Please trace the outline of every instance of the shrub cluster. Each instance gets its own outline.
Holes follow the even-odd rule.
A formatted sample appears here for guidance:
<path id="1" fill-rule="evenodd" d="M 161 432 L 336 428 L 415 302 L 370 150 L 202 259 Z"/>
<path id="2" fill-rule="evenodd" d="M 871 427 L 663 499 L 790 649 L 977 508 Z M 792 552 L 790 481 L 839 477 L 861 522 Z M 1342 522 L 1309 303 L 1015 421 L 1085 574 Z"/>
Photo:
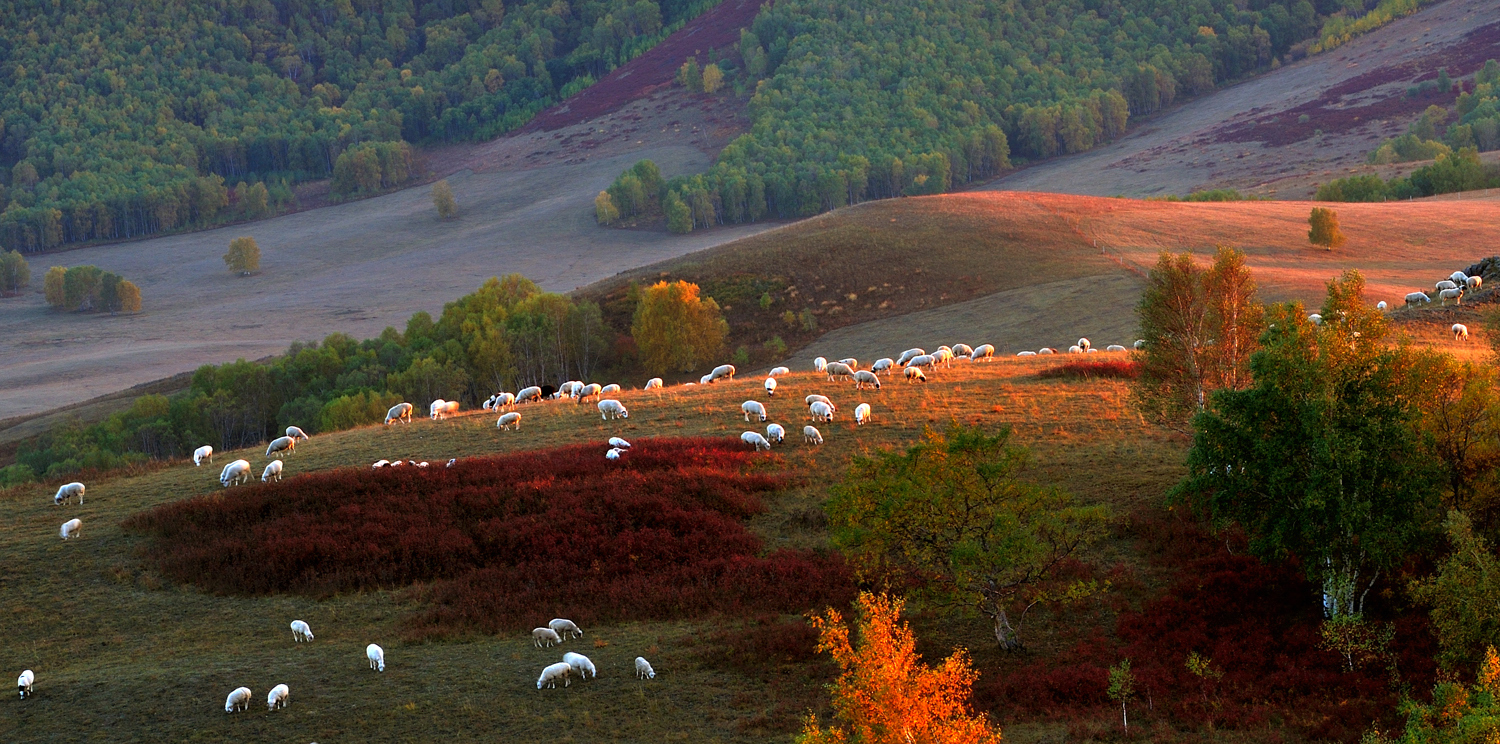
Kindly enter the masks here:
<path id="1" fill-rule="evenodd" d="M 145 553 L 169 579 L 223 594 L 294 593 L 317 596 L 364 589 L 414 587 L 410 595 L 422 605 L 406 628 L 413 639 L 473 632 L 511 632 L 562 615 L 583 623 L 694 617 L 712 613 L 796 612 L 852 598 L 853 584 L 841 558 L 802 551 L 779 551 L 762 556 L 760 541 L 742 521 L 763 509 L 759 496 L 784 484 L 780 475 L 747 472 L 750 456 L 735 439 L 641 440 L 621 462 L 607 462 L 598 446 L 585 445 L 460 462 L 452 468 L 345 470 L 314 474 L 237 493 L 233 500 L 212 495 L 169 504 L 131 517 L 125 526 L 148 537 Z"/>
<path id="2" fill-rule="evenodd" d="M 1037 376 L 1043 378 L 1069 378 L 1088 379 L 1101 378 L 1134 379 L 1139 376 L 1140 368 L 1139 362 L 1132 360 L 1106 360 L 1102 361 L 1075 361 L 1066 363 L 1040 371 Z"/>

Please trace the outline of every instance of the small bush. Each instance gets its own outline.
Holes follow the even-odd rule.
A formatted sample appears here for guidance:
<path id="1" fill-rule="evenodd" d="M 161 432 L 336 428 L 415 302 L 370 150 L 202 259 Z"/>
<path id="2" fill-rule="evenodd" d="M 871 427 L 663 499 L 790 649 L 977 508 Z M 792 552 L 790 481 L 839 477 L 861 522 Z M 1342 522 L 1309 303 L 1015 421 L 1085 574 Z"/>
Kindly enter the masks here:
<path id="1" fill-rule="evenodd" d="M 1104 360 L 1102 361 L 1079 361 L 1069 362 L 1040 371 L 1037 376 L 1043 378 L 1065 378 L 1088 379 L 1102 378 L 1135 379 L 1139 376 L 1139 363 L 1132 360 Z"/>

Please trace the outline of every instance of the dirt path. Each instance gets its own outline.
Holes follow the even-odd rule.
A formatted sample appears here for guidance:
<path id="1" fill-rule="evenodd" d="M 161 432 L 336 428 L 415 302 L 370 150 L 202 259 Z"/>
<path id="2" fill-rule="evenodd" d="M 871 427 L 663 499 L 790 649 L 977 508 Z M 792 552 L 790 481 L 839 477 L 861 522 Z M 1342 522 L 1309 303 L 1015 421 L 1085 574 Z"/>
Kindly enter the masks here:
<path id="1" fill-rule="evenodd" d="M 1363 158 L 1383 139 L 1400 133 L 1428 104 L 1451 103 L 1451 97 L 1405 98 L 1405 90 L 1413 81 L 1433 78 L 1442 66 L 1456 76 L 1470 74 L 1487 59 L 1500 57 L 1500 8 L 1491 0 L 1448 0 L 1332 50 L 1197 100 L 1143 123 L 1134 133 L 1106 147 L 1027 168 L 993 182 L 988 189 L 1130 196 L 1180 195 L 1207 188 L 1233 188 L 1289 199 L 1309 197 L 1315 183 L 1363 171 Z"/>

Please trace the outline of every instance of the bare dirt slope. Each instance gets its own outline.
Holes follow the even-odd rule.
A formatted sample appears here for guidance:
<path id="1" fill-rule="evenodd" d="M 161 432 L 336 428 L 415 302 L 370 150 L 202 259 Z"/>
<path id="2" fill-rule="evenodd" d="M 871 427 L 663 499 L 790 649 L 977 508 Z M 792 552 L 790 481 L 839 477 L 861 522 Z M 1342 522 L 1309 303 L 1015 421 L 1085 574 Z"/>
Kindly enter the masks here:
<path id="1" fill-rule="evenodd" d="M 1405 98 L 1405 90 L 1412 82 L 1433 78 L 1442 66 L 1455 75 L 1469 75 L 1488 58 L 1500 57 L 1500 7 L 1490 0 L 1448 0 L 1324 53 L 1191 102 L 1145 122 L 1121 141 L 1092 151 L 1039 164 L 999 179 L 989 188 L 1102 195 L 1146 196 L 1188 193 L 1205 188 L 1233 188 L 1291 199 L 1310 197 L 1313 183 L 1362 171 L 1363 158 L 1383 139 L 1403 132 L 1414 116 L 1432 103 L 1451 103 L 1452 97 Z"/>

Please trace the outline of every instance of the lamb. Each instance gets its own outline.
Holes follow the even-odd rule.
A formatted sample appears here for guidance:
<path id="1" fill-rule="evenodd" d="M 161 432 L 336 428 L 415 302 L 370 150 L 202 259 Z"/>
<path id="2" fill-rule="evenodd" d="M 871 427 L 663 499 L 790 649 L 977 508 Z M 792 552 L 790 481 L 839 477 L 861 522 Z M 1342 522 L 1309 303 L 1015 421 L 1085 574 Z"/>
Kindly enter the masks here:
<path id="1" fill-rule="evenodd" d="M 647 381 L 647 382 L 642 390 L 662 389 L 664 385 L 663 379 L 659 377 L 653 377 Z"/>
<path id="2" fill-rule="evenodd" d="M 827 404 L 822 402 L 814 402 L 810 407 L 810 412 L 814 421 L 832 421 L 834 413 L 833 409 Z"/>
<path id="3" fill-rule="evenodd" d="M 763 436 L 759 433 L 754 431 L 746 431 L 741 434 L 741 439 L 744 443 L 753 445 L 757 452 L 763 450 L 768 451 L 772 448 L 770 442 Z"/>
<path id="4" fill-rule="evenodd" d="M 61 526 L 60 531 L 61 539 L 66 540 L 76 537 L 81 529 L 81 519 L 74 518 L 66 522 Z"/>
<path id="5" fill-rule="evenodd" d="M 728 379 L 732 380 L 736 372 L 736 366 L 729 364 L 725 364 L 717 367 L 712 370 L 710 374 L 710 382 L 715 382 L 721 379 Z"/>
<path id="6" fill-rule="evenodd" d="M 859 370 L 854 373 L 853 378 L 856 384 L 856 389 L 862 389 L 867 385 L 871 385 L 877 390 L 881 389 L 881 383 L 878 377 L 873 371 L 865 370 Z"/>
<path id="7" fill-rule="evenodd" d="M 913 348 L 905 351 L 901 354 L 895 362 L 896 366 L 904 366 L 914 357 L 926 354 L 925 350 L 918 348 Z"/>
<path id="8" fill-rule="evenodd" d="M 1085 350 L 1091 349 L 1091 344 L 1090 340 L 1085 337 L 1078 340 L 1077 345 L 1081 348 Z"/>
<path id="9" fill-rule="evenodd" d="M 973 354 L 973 348 L 966 344 L 959 343 L 953 346 L 951 350 L 955 357 L 966 358 Z"/>
<path id="10" fill-rule="evenodd" d="M 311 438 L 298 427 L 294 426 L 288 426 L 285 431 L 286 436 L 305 441 Z"/>
<path id="11" fill-rule="evenodd" d="M 603 387 L 599 384 L 593 383 L 575 389 L 572 396 L 580 403 L 590 398 L 597 398 L 601 396 Z"/>
<path id="12" fill-rule="evenodd" d="M 1482 277 L 1476 275 L 1476 276 L 1467 277 L 1465 284 L 1467 291 L 1474 291 L 1478 290 L 1482 287 L 1483 281 Z"/>
<path id="13" fill-rule="evenodd" d="M 1436 283 L 1435 287 L 1437 291 L 1457 288 L 1458 284 L 1451 280 L 1444 280 Z"/>
<path id="14" fill-rule="evenodd" d="M 18 687 L 20 698 L 23 699 L 33 695 L 34 675 L 33 670 L 27 669 L 22 672 L 18 678 Z"/>
<path id="15" fill-rule="evenodd" d="M 572 652 L 568 652 L 563 655 L 563 662 L 567 664 L 578 673 L 581 679 L 585 680 L 591 677 L 597 677 L 597 671 L 595 666 L 589 658 L 581 654 Z"/>
<path id="16" fill-rule="evenodd" d="M 994 359 L 995 350 L 994 346 L 990 344 L 984 344 L 974 348 L 973 352 L 969 355 L 971 360 L 977 361 L 981 359 L 990 360 Z"/>
<path id="17" fill-rule="evenodd" d="M 637 678 L 644 679 L 654 679 L 655 675 L 654 670 L 648 661 L 642 657 L 637 657 L 634 661 Z"/>
<path id="18" fill-rule="evenodd" d="M 267 458 L 273 455 L 280 457 L 293 452 L 295 448 L 296 440 L 291 437 L 283 436 L 272 441 L 268 446 L 266 453 Z"/>
<path id="19" fill-rule="evenodd" d="M 865 423 L 870 419 L 871 413 L 871 406 L 867 403 L 861 403 L 855 409 L 854 414 L 857 426 Z"/>
<path id="20" fill-rule="evenodd" d="M 63 485 L 59 488 L 54 497 L 54 505 L 61 505 L 65 503 L 70 499 L 76 496 L 80 506 L 84 503 L 85 486 L 80 482 L 74 482 Z"/>
<path id="21" fill-rule="evenodd" d="M 562 639 L 558 632 L 549 627 L 539 627 L 532 630 L 532 635 L 534 644 L 536 648 L 549 647 L 562 643 Z"/>
<path id="22" fill-rule="evenodd" d="M 267 700 L 268 710 L 274 711 L 280 708 L 285 708 L 288 702 L 289 694 L 289 687 L 285 684 L 278 684 L 269 692 Z"/>
<path id="23" fill-rule="evenodd" d="M 314 640 L 314 634 L 311 632 L 309 624 L 302 620 L 295 620 L 290 623 L 290 628 L 294 635 L 294 642 L 308 642 Z"/>
<path id="24" fill-rule="evenodd" d="M 805 397 L 805 405 L 811 406 L 815 402 L 822 402 L 828 404 L 832 409 L 837 410 L 837 408 L 830 399 L 825 396 L 818 394 L 812 394 Z"/>
<path id="25" fill-rule="evenodd" d="M 1145 339 L 1139 339 L 1134 342 L 1133 347 L 1136 351 L 1143 350 L 1146 348 L 1147 343 Z"/>
<path id="26" fill-rule="evenodd" d="M 752 415 L 758 416 L 758 420 L 762 422 L 766 421 L 768 416 L 764 405 L 756 401 L 749 400 L 742 403 L 741 409 L 746 421 L 749 422 Z"/>
<path id="27" fill-rule="evenodd" d="M 387 426 L 397 420 L 402 421 L 409 424 L 411 419 L 413 407 L 410 403 L 403 402 L 396 405 L 389 409 L 384 421 Z"/>
<path id="28" fill-rule="evenodd" d="M 549 688 L 556 689 L 558 679 L 562 681 L 565 688 L 570 685 L 571 665 L 565 662 L 559 662 L 545 667 L 537 682 L 537 689 Z"/>
<path id="29" fill-rule="evenodd" d="M 764 387 L 768 396 L 774 396 L 776 390 L 778 385 L 776 379 L 773 377 L 769 377 L 765 380 Z"/>
<path id="30" fill-rule="evenodd" d="M 225 713 L 231 713 L 249 709 L 252 692 L 248 687 L 239 687 L 232 691 L 228 696 L 225 703 Z"/>
<path id="31" fill-rule="evenodd" d="M 372 643 L 368 645 L 366 651 L 369 662 L 370 668 L 383 673 L 385 666 L 385 662 L 383 650 L 380 646 Z"/>
<path id="32" fill-rule="evenodd" d="M 1383 312 L 1387 310 L 1388 306 L 1387 302 L 1382 300 L 1376 304 L 1376 309 Z"/>
<path id="33" fill-rule="evenodd" d="M 460 405 L 458 401 L 447 401 L 440 399 L 433 402 L 430 406 L 430 416 L 432 420 L 442 420 L 447 417 L 458 412 Z"/>
<path id="34" fill-rule="evenodd" d="M 1025 350 L 1027 351 L 1021 351 L 1016 354 L 1017 357 L 1032 357 L 1037 356 L 1037 352 L 1033 351 Z"/>
<path id="35" fill-rule="evenodd" d="M 790 369 L 785 366 L 779 366 L 772 369 L 767 375 L 771 377 L 776 377 L 782 375 L 790 374 Z"/>
<path id="36" fill-rule="evenodd" d="M 251 477 L 251 467 L 247 460 L 238 459 L 226 465 L 221 474 L 221 484 L 225 487 L 249 482 Z"/>
<path id="37" fill-rule="evenodd" d="M 499 417 L 496 426 L 504 430 L 508 430 L 514 427 L 514 430 L 519 430 L 519 425 L 521 418 L 521 413 L 512 411 L 504 414 Z"/>
<path id="38" fill-rule="evenodd" d="M 1455 340 L 1468 340 L 1469 335 L 1469 331 L 1466 325 L 1458 323 L 1452 324 L 1451 331 Z"/>
<path id="39" fill-rule="evenodd" d="M 877 373 L 889 370 L 895 365 L 895 361 L 890 358 L 882 358 L 877 360 L 872 364 L 871 371 Z"/>
<path id="40" fill-rule="evenodd" d="M 1461 305 L 1463 295 L 1465 290 L 1460 288 L 1446 289 L 1439 292 L 1440 303 L 1445 305 L 1448 300 L 1454 300 L 1456 304 Z"/>
<path id="41" fill-rule="evenodd" d="M 608 444 L 613 447 L 625 450 L 630 449 L 632 445 L 627 441 L 619 437 L 609 437 Z"/>
<path id="42" fill-rule="evenodd" d="M 201 466 L 202 462 L 206 460 L 211 463 L 214 452 L 214 450 L 210 445 L 205 445 L 196 449 L 193 454 L 193 459 L 195 466 Z"/>
<path id="43" fill-rule="evenodd" d="M 838 378 L 853 377 L 854 371 L 852 367 L 842 362 L 830 362 L 824 368 L 830 382 Z"/>
<path id="44" fill-rule="evenodd" d="M 529 386 L 516 393 L 515 398 L 517 403 L 524 403 L 536 401 L 540 401 L 542 398 L 541 388 L 538 386 Z"/>
<path id="45" fill-rule="evenodd" d="M 280 481 L 283 469 L 283 462 L 280 460 L 273 460 L 264 468 L 262 476 L 262 482 L 270 482 L 271 480 Z"/>
<path id="46" fill-rule="evenodd" d="M 584 633 L 573 621 L 561 618 L 556 618 L 548 622 L 548 627 L 558 634 L 561 637 L 567 637 L 574 638 L 582 636 Z"/>
<path id="47" fill-rule="evenodd" d="M 1317 326 L 1321 326 L 1323 319 L 1320 314 L 1315 313 L 1308 315 L 1308 321 Z"/>
<path id="48" fill-rule="evenodd" d="M 1127 350 L 1123 345 L 1119 345 L 1108 345 L 1106 348 L 1106 352 L 1123 352 Z"/>
<path id="49" fill-rule="evenodd" d="M 913 366 L 905 367 L 904 376 L 908 383 L 915 382 L 926 382 L 926 377 L 922 370 Z"/>
<path id="50" fill-rule="evenodd" d="M 820 356 L 813 359 L 813 365 L 816 372 L 822 372 L 826 369 L 827 361 L 825 358 Z"/>
<path id="51" fill-rule="evenodd" d="M 629 418 L 628 410 L 618 400 L 610 399 L 600 400 L 597 407 L 601 414 L 601 418 L 607 420 L 613 418 Z"/>
<path id="52" fill-rule="evenodd" d="M 1425 292 L 1413 292 L 1406 294 L 1404 300 L 1406 305 L 1410 306 L 1410 305 L 1421 302 L 1430 303 L 1431 299 Z"/>
<path id="53" fill-rule="evenodd" d="M 766 437 L 769 442 L 780 444 L 784 442 L 785 430 L 780 424 L 768 424 L 766 431 Z"/>
<path id="54" fill-rule="evenodd" d="M 1068 353 L 1071 354 L 1079 354 L 1083 353 L 1083 348 L 1077 345 L 1069 346 Z"/>
<path id="55" fill-rule="evenodd" d="M 818 429 L 809 425 L 803 429 L 805 443 L 809 443 L 817 445 L 823 444 L 823 439 L 821 434 Z"/>

